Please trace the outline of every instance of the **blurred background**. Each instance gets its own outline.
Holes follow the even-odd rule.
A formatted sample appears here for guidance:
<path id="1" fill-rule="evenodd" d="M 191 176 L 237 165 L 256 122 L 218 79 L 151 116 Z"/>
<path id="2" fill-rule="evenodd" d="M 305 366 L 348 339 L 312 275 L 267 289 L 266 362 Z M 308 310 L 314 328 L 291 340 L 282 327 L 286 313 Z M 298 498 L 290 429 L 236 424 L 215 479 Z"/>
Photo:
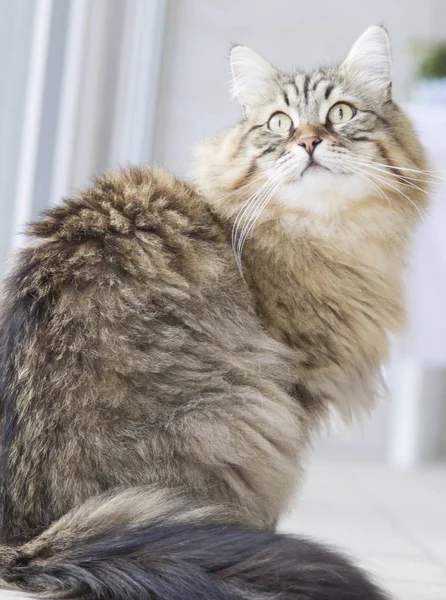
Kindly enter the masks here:
<path id="1" fill-rule="evenodd" d="M 25 242 L 20 234 L 23 224 L 88 182 L 93 174 L 128 163 L 154 163 L 184 177 L 190 176 L 193 142 L 241 118 L 238 102 L 230 100 L 228 58 L 231 43 L 248 44 L 282 69 L 309 68 L 341 61 L 356 38 L 371 24 L 385 23 L 391 35 L 394 58 L 394 94 L 412 116 L 441 177 L 446 178 L 446 0 L 377 0 L 362 2 L 354 0 L 165 0 L 0 0 L 0 269 L 5 272 L 7 254 Z M 428 217 L 417 233 L 408 281 L 410 328 L 407 338 L 395 342 L 394 356 L 387 371 L 393 402 L 384 401 L 369 419 L 348 429 L 334 423 L 328 440 L 324 435 L 315 448 L 319 456 L 331 459 L 382 461 L 402 470 L 446 458 L 446 235 L 445 184 L 440 183 L 434 191 L 435 201 Z"/>

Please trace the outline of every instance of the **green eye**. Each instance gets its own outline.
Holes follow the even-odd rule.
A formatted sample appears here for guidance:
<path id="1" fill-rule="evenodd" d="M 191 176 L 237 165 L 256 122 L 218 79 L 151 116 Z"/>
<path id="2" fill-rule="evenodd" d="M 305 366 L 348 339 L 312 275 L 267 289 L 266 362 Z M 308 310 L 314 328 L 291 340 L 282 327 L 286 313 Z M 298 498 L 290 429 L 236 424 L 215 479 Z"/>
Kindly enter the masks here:
<path id="1" fill-rule="evenodd" d="M 338 103 L 333 106 L 328 113 L 327 117 L 331 124 L 340 124 L 345 123 L 349 121 L 354 117 L 355 113 L 355 109 L 348 104 L 344 103 Z"/>
<path id="2" fill-rule="evenodd" d="M 268 125 L 270 130 L 276 133 L 285 133 L 289 131 L 293 127 L 293 123 L 290 117 L 284 113 L 278 112 L 273 115 L 270 119 Z"/>

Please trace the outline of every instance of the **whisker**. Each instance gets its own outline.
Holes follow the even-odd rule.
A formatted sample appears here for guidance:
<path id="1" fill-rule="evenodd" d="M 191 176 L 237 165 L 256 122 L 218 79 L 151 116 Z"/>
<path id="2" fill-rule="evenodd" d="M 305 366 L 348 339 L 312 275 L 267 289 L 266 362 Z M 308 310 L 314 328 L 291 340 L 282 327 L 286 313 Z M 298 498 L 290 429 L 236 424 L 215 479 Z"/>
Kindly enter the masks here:
<path id="1" fill-rule="evenodd" d="M 389 183 L 390 182 L 375 173 L 369 173 L 369 176 L 380 182 L 384 185 L 389 187 L 397 192 L 407 199 L 414 208 L 415 208 L 419 215 L 421 220 L 424 221 L 424 216 L 421 212 L 419 208 L 411 199 L 403 191 Z"/>
<path id="2" fill-rule="evenodd" d="M 433 195 L 430 191 L 422 188 L 413 183 L 413 181 L 421 181 L 416 179 L 410 178 L 404 176 L 400 176 L 394 173 L 390 173 L 385 169 L 380 168 L 373 163 L 367 163 L 354 159 L 348 158 L 347 161 L 353 164 L 364 166 L 368 168 L 383 174 L 390 175 L 397 178 L 399 183 L 407 186 L 417 190 L 427 195 Z M 408 178 L 411 181 L 407 181 Z M 426 183 L 431 183 L 430 181 Z"/>
<path id="3" fill-rule="evenodd" d="M 375 172 L 368 170 L 370 171 L 365 172 L 365 169 L 359 169 L 356 173 L 357 175 L 361 174 L 364 176 L 368 176 L 370 184 L 373 180 L 383 185 L 389 187 L 397 192 L 408 200 L 418 213 L 421 220 L 424 221 L 424 216 L 421 212 L 418 206 L 413 202 L 411 198 L 401 190 L 397 187 L 391 184 L 386 178 L 381 175 L 379 175 Z M 359 161 L 358 161 L 349 156 L 345 161 L 346 164 L 349 165 L 353 173 L 352 165 L 365 165 Z M 368 163 L 366 166 L 369 167 Z M 388 202 L 390 200 L 387 198 Z"/>
<path id="4" fill-rule="evenodd" d="M 241 211 L 238 215 L 232 231 L 232 244 L 236 257 L 237 265 L 243 277 L 242 262 L 242 256 L 245 243 L 247 239 L 264 208 L 284 182 L 286 178 L 286 173 L 289 169 L 291 163 L 285 159 L 273 176 L 250 198 L 244 204 Z"/>
<path id="5" fill-rule="evenodd" d="M 418 178 L 411 177 L 390 172 L 385 168 L 378 166 L 382 163 L 376 163 L 369 161 L 365 162 L 354 159 L 356 164 L 362 165 L 380 172 L 382 173 L 389 174 L 395 177 L 404 184 L 411 185 L 413 188 L 428 194 L 428 190 L 421 188 L 412 182 L 427 183 L 432 184 L 436 182 L 428 180 L 422 180 Z"/>
<path id="6" fill-rule="evenodd" d="M 262 200 L 266 194 L 267 196 L 274 184 L 274 183 L 270 181 L 267 186 L 264 186 L 261 191 L 252 197 L 249 202 L 249 212 L 246 212 L 244 216 L 246 218 L 240 220 L 236 229 L 233 229 L 233 235 L 232 244 L 234 252 L 235 253 L 238 266 L 241 273 L 243 275 L 242 269 L 241 256 L 243 248 L 241 247 L 242 243 L 241 241 L 245 232 L 252 215 L 256 213 L 257 208 L 262 202 Z"/>
<path id="7" fill-rule="evenodd" d="M 271 185 L 265 192 L 257 201 L 253 211 L 245 225 L 239 239 L 239 244 L 238 244 L 240 252 L 243 248 L 246 239 L 250 231 L 253 224 L 263 209 L 263 208 L 269 201 L 273 194 L 276 190 L 282 183 L 281 179 L 276 179 Z"/>
<path id="8" fill-rule="evenodd" d="M 280 172 L 280 168 L 278 171 L 274 172 L 268 180 L 250 197 L 243 203 L 239 210 L 236 218 L 233 225 L 232 236 L 232 244 L 234 248 L 234 246 L 240 224 L 244 218 L 248 216 L 250 209 L 251 205 L 256 202 L 257 198 L 261 195 L 268 186 L 277 176 L 278 172 Z"/>
<path id="9" fill-rule="evenodd" d="M 277 181 L 274 186 L 270 189 L 268 194 L 264 198 L 262 202 L 257 206 L 257 210 L 252 216 L 249 223 L 245 228 L 240 240 L 238 247 L 238 262 L 240 266 L 244 247 L 247 239 L 249 235 L 253 229 L 260 215 L 265 207 L 269 202 L 274 195 L 283 184 L 283 181 Z"/>
<path id="10" fill-rule="evenodd" d="M 430 171 L 424 170 L 405 167 L 401 165 L 391 165 L 383 163 L 374 163 L 380 166 L 384 166 L 390 169 L 411 172 L 416 173 L 422 175 L 427 175 L 439 180 L 444 180 L 444 178 L 434 171 Z"/>
<path id="11" fill-rule="evenodd" d="M 243 230 L 249 222 L 253 213 L 255 213 L 257 206 L 261 203 L 263 199 L 269 192 L 269 191 L 282 176 L 283 168 L 267 181 L 267 185 L 263 186 L 258 191 L 249 201 L 249 207 L 245 210 L 243 215 L 241 215 L 245 222 L 241 230 Z M 242 235 L 243 231 L 242 231 L 239 237 Z"/>
<path id="12" fill-rule="evenodd" d="M 223 200 L 231 196 L 252 185 L 257 182 L 266 177 L 269 171 L 273 173 L 275 169 L 288 161 L 290 157 L 288 156 L 282 156 L 278 159 L 274 159 L 266 163 L 272 165 L 266 170 L 261 172 L 261 174 L 256 179 L 250 180 L 247 184 L 243 185 L 223 196 L 219 199 Z"/>
<path id="13" fill-rule="evenodd" d="M 250 203 L 255 197 L 262 193 L 263 189 L 265 188 L 277 178 L 282 176 L 282 172 L 283 174 L 287 168 L 287 163 L 290 162 L 286 160 L 281 163 L 278 168 L 271 172 L 271 175 L 265 183 L 265 184 L 258 189 L 244 204 Z"/>
<path id="14" fill-rule="evenodd" d="M 270 178 L 247 199 L 241 206 L 234 221 L 232 231 L 232 246 L 235 247 L 236 240 L 238 236 L 238 231 L 243 219 L 248 213 L 249 209 L 256 200 L 263 192 L 271 182 L 271 178 Z"/>
<path id="15" fill-rule="evenodd" d="M 389 208 L 393 208 L 391 202 L 389 198 L 383 191 L 379 186 L 377 183 L 376 183 L 369 177 L 363 172 L 358 169 L 352 169 L 352 172 L 373 186 L 378 192 L 383 199 L 387 200 L 387 202 L 389 206 Z"/>
<path id="16" fill-rule="evenodd" d="M 373 161 L 372 164 L 393 170 L 406 171 L 410 173 L 414 173 L 419 175 L 424 176 L 430 177 L 439 181 L 446 181 L 443 177 L 439 175 L 437 171 L 431 171 L 413 168 L 406 167 L 402 165 L 391 165 L 384 163 Z M 351 152 L 346 150 L 342 148 L 340 150 L 338 147 L 337 153 L 346 156 L 351 157 Z M 364 154 L 359 154 L 360 158 L 370 163 L 369 158 L 363 155 Z M 416 179 L 421 182 L 421 180 L 418 176 Z M 408 174 L 404 177 L 410 177 Z M 355 158 L 359 157 L 355 154 Z M 427 182 L 431 182 L 430 178 Z"/>
<path id="17" fill-rule="evenodd" d="M 246 184 L 242 186 L 239 187 L 231 192 L 230 192 L 224 196 L 221 197 L 221 201 L 231 196 L 232 195 L 236 194 L 240 191 L 250 186 L 264 178 L 266 176 L 269 169 L 263 172 L 262 172 L 260 176 L 253 180 L 251 180 Z"/>
<path id="18" fill-rule="evenodd" d="M 383 167 L 393 170 L 406 171 L 408 172 L 427 176 L 440 181 L 444 181 L 446 180 L 435 171 L 431 171 L 405 167 L 401 165 L 391 165 L 384 163 L 373 161 L 372 164 Z M 351 153 L 343 151 L 342 154 L 348 155 Z M 368 160 L 368 159 L 361 154 L 361 158 Z"/>
<path id="19" fill-rule="evenodd" d="M 279 183 L 279 187 L 284 184 L 289 174 L 293 169 L 292 164 L 290 169 L 285 163 L 277 173 L 277 176 L 274 181 L 271 182 L 270 190 L 266 190 L 262 197 L 268 196 L 271 190 L 276 188 Z M 260 203 L 259 200 L 256 204 L 257 208 Z M 256 206 L 255 209 L 256 211 Z"/>

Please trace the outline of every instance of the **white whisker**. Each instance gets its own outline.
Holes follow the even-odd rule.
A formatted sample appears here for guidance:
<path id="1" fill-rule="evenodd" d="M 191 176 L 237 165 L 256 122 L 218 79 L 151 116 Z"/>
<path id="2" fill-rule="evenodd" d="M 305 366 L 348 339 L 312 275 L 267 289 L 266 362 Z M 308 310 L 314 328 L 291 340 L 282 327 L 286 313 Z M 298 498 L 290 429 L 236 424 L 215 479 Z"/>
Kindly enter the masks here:
<path id="1" fill-rule="evenodd" d="M 386 167 L 390 169 L 411 172 L 416 173 L 422 175 L 427 175 L 439 180 L 444 180 L 444 178 L 440 176 L 436 172 L 411 168 L 406 167 L 398 165 L 390 165 L 383 163 L 374 163 L 378 165 Z"/>
<path id="2" fill-rule="evenodd" d="M 242 236 L 244 229 L 249 222 L 253 213 L 255 213 L 258 205 L 262 202 L 264 197 L 268 194 L 270 189 L 275 185 L 276 181 L 280 179 L 281 175 L 281 172 L 278 172 L 272 177 L 268 180 L 267 185 L 263 186 L 258 191 L 250 200 L 248 210 L 245 210 L 242 216 L 242 221 L 244 218 L 244 223 L 242 229 L 238 238 Z"/>
<path id="3" fill-rule="evenodd" d="M 281 179 L 277 179 L 263 195 L 256 204 L 252 213 L 244 227 L 242 231 L 240 236 L 238 245 L 239 253 L 241 254 L 247 237 L 256 221 L 261 213 L 263 209 L 272 197 L 273 195 L 282 184 Z"/>
<path id="4" fill-rule="evenodd" d="M 236 256 L 237 264 L 241 274 L 243 275 L 241 258 L 246 240 L 253 228 L 264 208 L 284 182 L 286 178 L 286 173 L 290 166 L 289 160 L 284 159 L 271 177 L 246 201 L 242 205 L 234 222 L 232 233 L 232 245 Z"/>
<path id="5" fill-rule="evenodd" d="M 374 172 L 378 177 L 378 173 L 383 174 L 381 177 L 385 179 L 383 175 L 389 175 L 397 178 L 398 182 L 399 183 L 415 190 L 417 190 L 429 196 L 432 195 L 429 191 L 422 188 L 418 186 L 411 181 L 406 181 L 406 179 L 393 173 L 375 166 L 373 163 L 366 163 L 350 158 L 348 158 L 344 161 L 348 164 L 353 164 L 362 166 Z"/>
<path id="6" fill-rule="evenodd" d="M 364 166 L 375 171 L 395 177 L 403 184 L 418 190 L 428 195 L 431 193 L 429 191 L 422 188 L 413 183 L 415 181 L 419 183 L 434 183 L 427 180 L 422 180 L 402 175 L 402 176 L 392 172 L 390 172 L 385 168 L 380 168 L 377 163 L 359 161 L 355 159 L 347 159 L 350 160 L 354 160 L 355 164 Z"/>
<path id="7" fill-rule="evenodd" d="M 260 215 L 265 207 L 271 199 L 281 186 L 283 182 L 278 180 L 273 187 L 269 191 L 265 196 L 263 200 L 257 207 L 256 212 L 252 216 L 249 223 L 245 227 L 239 240 L 239 243 L 237 249 L 237 260 L 240 270 L 242 263 L 241 263 L 243 251 L 247 239 L 249 235 L 253 229 Z"/>
<path id="8" fill-rule="evenodd" d="M 399 165 L 391 165 L 375 161 L 371 161 L 366 157 L 360 154 L 360 158 L 366 161 L 370 164 L 370 162 L 374 165 L 379 167 L 383 167 L 391 170 L 395 170 L 404 171 L 417 174 L 417 175 L 431 177 L 432 180 L 445 181 L 444 178 L 434 171 L 430 171 L 406 167 Z M 339 153 L 350 157 L 350 152 L 344 151 Z M 419 181 L 423 181 L 418 178 L 413 178 Z M 408 175 L 404 177 L 410 178 L 410 176 Z M 431 182 L 430 179 L 425 182 Z M 357 159 L 356 154 L 354 159 Z"/>
<path id="9" fill-rule="evenodd" d="M 386 200 L 389 206 L 389 208 L 393 208 L 391 202 L 389 198 L 383 191 L 379 186 L 377 183 L 376 183 L 362 171 L 358 169 L 354 169 L 350 167 L 353 173 L 354 173 L 368 183 L 374 187 L 378 192 L 382 198 Z"/>
<path id="10" fill-rule="evenodd" d="M 260 176 L 255 179 L 251 180 L 246 184 L 242 186 L 239 187 L 231 192 L 230 192 L 224 196 L 221 197 L 221 201 L 235 194 L 259 181 L 267 176 L 268 171 L 264 171 Z"/>
<path id="11" fill-rule="evenodd" d="M 256 203 L 258 199 L 267 189 L 270 184 L 277 178 L 281 176 L 281 174 L 285 168 L 287 161 L 283 161 L 279 168 L 273 172 L 266 182 L 250 197 L 244 202 L 240 208 L 237 216 L 234 223 L 233 229 L 233 233 L 236 234 L 240 224 L 242 220 L 248 218 L 252 208 L 252 205 Z"/>
<path id="12" fill-rule="evenodd" d="M 381 176 L 374 173 L 369 172 L 368 175 L 373 179 L 379 182 L 383 185 L 389 187 L 397 192 L 407 199 L 414 208 L 415 208 L 419 215 L 421 220 L 424 221 L 424 216 L 417 205 L 413 201 L 410 197 L 397 187 L 391 184 L 388 180 Z"/>
<path id="13" fill-rule="evenodd" d="M 382 175 L 370 169 L 366 170 L 364 167 L 370 168 L 370 163 L 365 163 L 347 155 L 347 153 L 344 153 L 344 163 L 351 171 L 357 175 L 361 175 L 368 178 L 369 183 L 376 186 L 382 191 L 382 186 L 386 186 L 394 190 L 407 199 L 419 214 L 421 220 L 425 219 L 419 208 L 402 190 L 392 184 Z M 395 175 L 386 171 L 387 175 Z M 389 199 L 386 194 L 386 198 L 389 203 Z M 358 166 L 363 168 L 353 168 Z M 405 183 L 398 180 L 401 183 Z M 378 182 L 377 184 L 373 182 Z"/>
<path id="14" fill-rule="evenodd" d="M 233 225 L 232 236 L 232 244 L 234 248 L 235 242 L 238 235 L 238 230 L 244 218 L 248 216 L 250 210 L 253 203 L 255 203 L 259 196 L 267 189 L 269 185 L 275 178 L 277 174 L 273 173 L 271 177 L 251 196 L 243 203 L 239 210 L 236 218 Z"/>

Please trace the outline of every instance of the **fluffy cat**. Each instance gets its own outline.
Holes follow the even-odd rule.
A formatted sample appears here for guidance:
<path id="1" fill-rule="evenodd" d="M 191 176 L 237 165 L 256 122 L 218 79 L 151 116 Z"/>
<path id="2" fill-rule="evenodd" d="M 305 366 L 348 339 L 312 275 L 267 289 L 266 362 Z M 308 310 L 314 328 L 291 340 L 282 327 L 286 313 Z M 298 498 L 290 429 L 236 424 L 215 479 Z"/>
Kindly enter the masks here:
<path id="1" fill-rule="evenodd" d="M 311 433 L 333 408 L 347 418 L 373 406 L 380 388 L 380 366 L 388 351 L 388 332 L 398 331 L 403 323 L 402 276 L 409 236 L 425 206 L 429 179 L 425 158 L 409 120 L 392 100 L 390 46 L 384 28 L 372 27 L 357 42 L 340 67 L 284 75 L 248 48 L 235 46 L 231 54 L 234 89 L 243 106 L 244 118 L 237 126 L 200 145 L 195 185 L 186 184 L 163 172 L 135 167 L 98 178 L 94 187 L 52 209 L 28 229 L 35 242 L 21 251 L 5 286 L 1 323 L 1 521 L 0 576 L 4 586 L 54 598 L 240 599 L 383 600 L 386 596 L 343 556 L 311 542 L 272 533 L 298 481 Z"/>

